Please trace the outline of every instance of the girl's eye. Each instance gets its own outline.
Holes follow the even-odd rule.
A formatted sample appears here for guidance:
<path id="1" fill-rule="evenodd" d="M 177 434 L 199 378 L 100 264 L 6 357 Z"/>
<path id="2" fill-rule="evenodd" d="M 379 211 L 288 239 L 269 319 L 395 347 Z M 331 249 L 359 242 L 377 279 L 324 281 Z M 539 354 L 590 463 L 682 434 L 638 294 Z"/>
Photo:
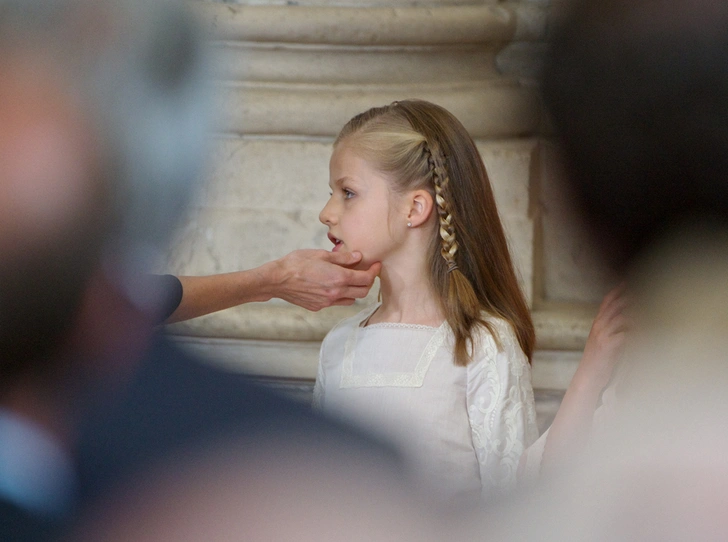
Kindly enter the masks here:
<path id="1" fill-rule="evenodd" d="M 355 195 L 354 192 L 351 191 L 347 189 L 343 189 L 345 199 L 349 199 L 353 197 Z"/>

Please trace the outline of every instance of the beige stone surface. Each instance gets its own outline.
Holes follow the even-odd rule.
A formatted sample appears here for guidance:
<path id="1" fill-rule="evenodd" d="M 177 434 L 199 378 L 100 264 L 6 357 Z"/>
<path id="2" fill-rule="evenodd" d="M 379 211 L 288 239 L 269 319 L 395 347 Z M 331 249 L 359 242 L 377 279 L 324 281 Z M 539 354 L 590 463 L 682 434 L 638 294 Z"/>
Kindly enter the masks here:
<path id="1" fill-rule="evenodd" d="M 334 136 L 345 122 L 355 114 L 374 105 L 380 105 L 407 98 L 419 98 L 438 103 L 452 112 L 461 120 L 473 137 L 498 139 L 534 133 L 540 125 L 540 99 L 535 89 L 523 86 L 514 80 L 502 79 L 490 79 L 476 82 L 455 82 L 431 84 L 375 85 L 327 85 L 255 83 L 226 84 L 219 89 L 224 112 L 219 121 L 219 131 L 240 134 Z"/>
<path id="2" fill-rule="evenodd" d="M 476 144 L 486 167 L 501 216 L 514 215 L 523 218 L 528 217 L 530 210 L 530 203 L 531 170 L 538 144 L 536 140 L 532 138 L 513 140 L 477 140 Z"/>
<path id="3" fill-rule="evenodd" d="M 216 62 L 216 75 L 220 80 L 279 83 L 346 84 L 406 84 L 455 81 L 474 81 L 497 76 L 494 46 L 490 44 L 464 44 L 429 46 L 406 45 L 396 46 L 368 46 L 234 42 L 215 43 L 213 51 Z"/>
<path id="4" fill-rule="evenodd" d="M 379 45 L 415 44 L 500 43 L 512 38 L 516 30 L 516 16 L 513 10 L 494 4 L 446 6 L 443 1 L 429 6 L 395 7 L 370 6 L 359 4 L 355 6 L 287 5 L 228 5 L 216 2 L 200 2 L 193 4 L 211 36 L 219 40 L 247 41 L 256 42 Z"/>
<path id="5" fill-rule="evenodd" d="M 534 289 L 534 222 L 530 212 L 531 205 L 530 187 L 533 181 L 532 176 L 533 159 L 536 159 L 537 143 L 533 138 L 520 140 L 477 141 L 478 148 L 484 161 L 494 193 L 498 209 L 506 234 L 514 263 L 523 290 L 529 303 L 533 301 Z"/>
<path id="6" fill-rule="evenodd" d="M 198 199 L 200 205 L 209 208 L 250 209 L 259 211 L 263 214 L 269 211 L 295 213 L 302 210 L 319 213 L 329 196 L 329 175 L 328 166 L 332 148 L 333 138 L 317 139 L 263 139 L 251 137 L 215 138 L 211 155 L 208 179 Z M 320 227 L 318 219 L 314 217 L 311 226 Z"/>
<path id="7" fill-rule="evenodd" d="M 496 4 L 501 0 L 223 0 L 228 4 L 234 4 L 252 6 L 260 5 L 301 6 L 313 6 L 360 7 L 364 6 L 383 7 L 445 6 L 450 5 L 454 6 L 471 5 Z"/>
<path id="8" fill-rule="evenodd" d="M 540 64 L 547 27 L 548 0 L 498 2 L 378 0 L 303 0 L 294 5 L 273 1 L 241 0 L 238 5 L 195 2 L 220 58 L 216 71 L 222 107 L 208 178 L 170 253 L 169 270 L 182 274 L 208 274 L 254 267 L 301 247 L 330 247 L 318 215 L 328 196 L 328 162 L 333 138 L 350 117 L 370 107 L 413 96 L 440 103 L 460 118 L 474 137 L 485 162 L 523 287 L 533 305 L 539 352 L 533 370 L 545 387 L 561 389 L 575 359 L 566 354 L 581 351 L 598 301 L 610 281 L 592 255 L 593 249 L 569 220 L 566 203 L 558 191 L 559 171 L 552 146 L 538 142 L 537 136 L 543 125 L 540 100 L 533 82 Z M 253 363 L 255 373 L 284 378 L 310 378 L 318 342 L 338 320 L 355 312 L 377 297 L 374 290 L 367 299 L 347 308 L 338 307 L 312 313 L 278 300 L 243 306 L 171 327 L 169 331 L 202 348 L 223 352 L 232 363 Z M 282 360 L 301 348 L 305 357 L 291 372 Z"/>
<path id="9" fill-rule="evenodd" d="M 534 241 L 533 228 L 533 223 L 531 219 L 511 216 L 504 216 L 502 220 L 506 236 L 517 276 L 529 306 L 533 303 L 534 287 L 533 289 L 534 271 L 533 246 Z"/>
<path id="10" fill-rule="evenodd" d="M 547 304 L 536 308 L 531 312 L 536 332 L 537 341 L 536 347 L 541 350 L 583 350 L 594 317 L 597 311 L 597 306 L 589 304 L 577 304 L 563 305 Z"/>
<path id="11" fill-rule="evenodd" d="M 582 354 L 582 350 L 537 350 L 532 361 L 532 380 L 534 388 L 545 390 L 558 390 L 562 391 L 567 388 L 578 366 Z"/>

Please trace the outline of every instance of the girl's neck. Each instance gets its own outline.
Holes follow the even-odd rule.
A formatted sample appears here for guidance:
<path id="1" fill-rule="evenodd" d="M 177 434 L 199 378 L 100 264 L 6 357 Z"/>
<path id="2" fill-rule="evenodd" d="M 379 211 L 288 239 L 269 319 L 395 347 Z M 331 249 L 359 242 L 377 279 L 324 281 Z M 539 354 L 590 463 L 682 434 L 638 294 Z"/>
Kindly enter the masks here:
<path id="1" fill-rule="evenodd" d="M 383 264 L 382 270 L 380 274 L 380 293 L 382 301 L 381 305 L 368 321 L 369 324 L 385 322 L 390 322 L 438 326 L 444 321 L 444 316 L 428 274 L 421 266 L 408 266 L 404 268 L 397 266 Z"/>

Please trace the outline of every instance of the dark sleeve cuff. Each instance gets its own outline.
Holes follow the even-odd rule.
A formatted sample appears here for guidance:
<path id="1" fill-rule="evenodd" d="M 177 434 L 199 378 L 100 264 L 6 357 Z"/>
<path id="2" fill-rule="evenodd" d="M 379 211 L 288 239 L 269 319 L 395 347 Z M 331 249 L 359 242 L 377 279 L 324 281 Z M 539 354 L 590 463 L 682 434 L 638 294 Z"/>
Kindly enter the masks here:
<path id="1" fill-rule="evenodd" d="M 181 303 L 183 295 L 183 289 L 181 281 L 175 276 L 170 274 L 164 275 L 155 275 L 153 278 L 159 282 L 158 287 L 163 292 L 164 301 L 158 322 L 159 325 L 165 322 L 175 311 Z"/>

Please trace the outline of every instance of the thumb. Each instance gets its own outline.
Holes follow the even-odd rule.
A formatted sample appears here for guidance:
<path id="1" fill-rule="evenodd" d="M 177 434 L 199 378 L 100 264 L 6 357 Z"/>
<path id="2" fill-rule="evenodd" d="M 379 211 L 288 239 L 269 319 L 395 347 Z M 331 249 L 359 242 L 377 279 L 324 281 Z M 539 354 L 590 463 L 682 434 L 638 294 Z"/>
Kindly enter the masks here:
<path id="1" fill-rule="evenodd" d="M 354 265 L 361 261 L 363 255 L 359 252 L 332 252 L 328 254 L 330 254 L 329 261 L 332 263 L 343 266 L 349 266 Z"/>

